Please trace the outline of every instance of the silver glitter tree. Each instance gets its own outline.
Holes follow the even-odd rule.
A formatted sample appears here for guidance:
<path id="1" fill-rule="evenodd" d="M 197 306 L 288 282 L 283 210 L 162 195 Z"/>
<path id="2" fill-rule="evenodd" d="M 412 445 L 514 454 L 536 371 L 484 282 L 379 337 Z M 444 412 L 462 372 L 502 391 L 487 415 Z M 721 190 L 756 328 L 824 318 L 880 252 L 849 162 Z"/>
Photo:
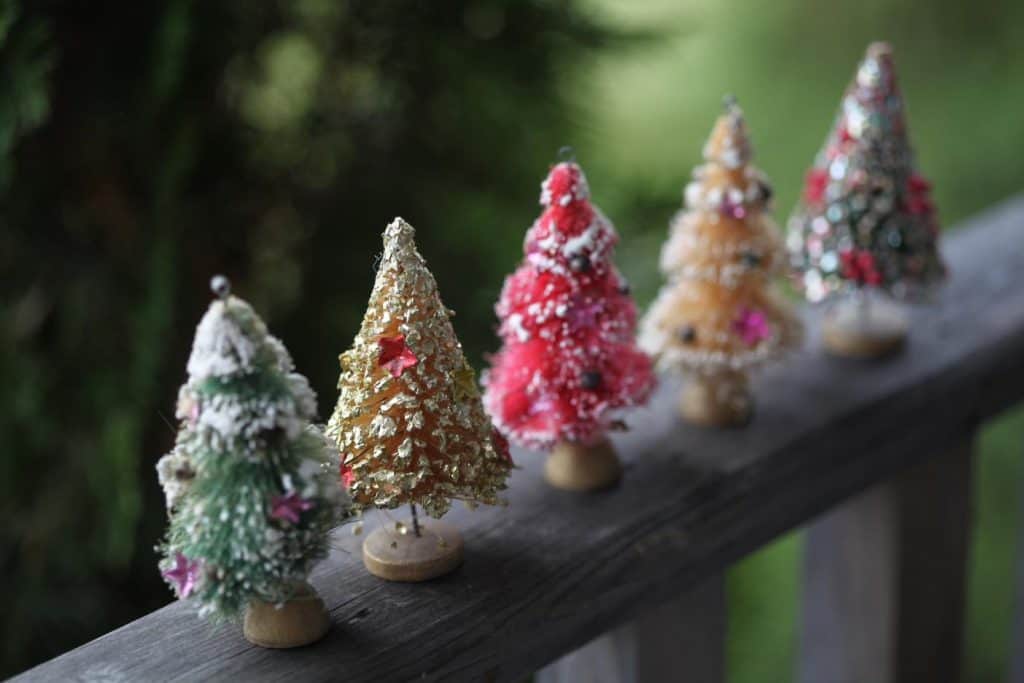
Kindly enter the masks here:
<path id="1" fill-rule="evenodd" d="M 923 296 L 929 287 L 942 280 L 946 273 L 937 248 L 939 228 L 928 182 L 916 172 L 907 132 L 904 101 L 896 80 L 891 46 L 884 43 L 872 43 L 843 99 L 834 127 L 808 175 L 802 198 L 789 221 L 788 245 L 793 265 L 800 275 L 797 283 L 810 301 L 820 301 L 832 295 L 853 289 L 876 288 L 898 298 Z"/>

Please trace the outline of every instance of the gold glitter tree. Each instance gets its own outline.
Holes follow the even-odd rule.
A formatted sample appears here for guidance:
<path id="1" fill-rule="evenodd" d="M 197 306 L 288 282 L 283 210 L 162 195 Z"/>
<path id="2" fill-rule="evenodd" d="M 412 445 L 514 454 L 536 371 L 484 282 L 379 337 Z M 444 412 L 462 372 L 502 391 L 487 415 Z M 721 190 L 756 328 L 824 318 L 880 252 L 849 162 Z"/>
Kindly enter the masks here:
<path id="1" fill-rule="evenodd" d="M 448 510 L 452 499 L 495 505 L 512 465 L 505 441 L 496 433 L 482 407 L 474 372 L 468 363 L 449 319 L 455 314 L 442 304 L 435 280 L 415 245 L 413 227 L 398 217 L 383 232 L 384 251 L 365 317 L 351 349 L 341 355 L 340 395 L 326 432 L 338 445 L 342 459 L 342 477 L 358 507 L 394 508 L 406 504 L 421 505 L 430 516 L 440 517 Z"/>
<path id="2" fill-rule="evenodd" d="M 661 268 L 668 279 L 642 323 L 640 344 L 654 356 L 662 369 L 684 371 L 693 376 L 683 395 L 682 412 L 692 422 L 724 426 L 745 422 L 752 409 L 747 377 L 750 370 L 768 361 L 801 340 L 801 325 L 791 309 L 771 285 L 786 263 L 778 230 L 771 216 L 771 189 L 766 175 L 751 163 L 753 154 L 744 117 L 733 98 L 729 97 L 704 149 L 705 164 L 698 166 L 684 192 L 686 208 L 675 216 L 661 256 Z"/>

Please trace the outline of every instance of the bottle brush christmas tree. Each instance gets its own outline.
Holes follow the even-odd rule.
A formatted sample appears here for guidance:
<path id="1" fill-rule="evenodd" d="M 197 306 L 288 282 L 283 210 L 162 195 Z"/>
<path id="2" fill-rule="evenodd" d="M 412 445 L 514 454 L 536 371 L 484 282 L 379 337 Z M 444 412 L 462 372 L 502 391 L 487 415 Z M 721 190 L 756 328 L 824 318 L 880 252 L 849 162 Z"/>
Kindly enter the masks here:
<path id="1" fill-rule="evenodd" d="M 641 339 L 643 347 L 656 357 L 660 368 L 683 371 L 691 376 L 680 403 L 683 416 L 694 423 L 718 426 L 741 425 L 749 419 L 752 407 L 748 378 L 750 371 L 774 358 L 801 340 L 801 327 L 794 313 L 772 286 L 772 279 L 784 267 L 785 255 L 776 225 L 770 215 L 772 191 L 766 175 L 751 164 L 752 150 L 743 114 L 732 98 L 727 98 L 724 112 L 718 119 L 703 152 L 705 163 L 694 170 L 694 177 L 684 190 L 685 208 L 674 217 L 661 256 L 661 268 L 667 280 L 643 321 Z"/>
<path id="2" fill-rule="evenodd" d="M 217 298 L 199 324 L 187 367 L 188 379 L 180 390 L 176 414 L 181 421 L 174 450 L 158 462 L 158 475 L 166 493 L 170 522 L 159 568 L 179 598 L 197 602 L 200 615 L 217 620 L 233 620 L 245 613 L 245 636 L 256 644 L 268 647 L 294 647 L 318 640 L 328 629 L 329 615 L 306 579 L 315 563 L 327 555 L 330 530 L 349 513 L 348 496 L 336 482 L 334 449 L 321 432 L 309 423 L 316 415 L 316 398 L 304 376 L 296 373 L 288 353 L 247 303 L 230 295 L 228 281 L 219 275 L 212 282 Z"/>
<path id="3" fill-rule="evenodd" d="M 484 402 L 497 427 L 517 443 L 537 450 L 553 450 L 545 465 L 549 483 L 562 488 L 590 490 L 612 485 L 621 475 L 618 460 L 606 438 L 607 431 L 621 425 L 617 411 L 645 402 L 655 383 L 649 358 L 635 346 L 636 309 L 627 284 L 611 260 L 618 237 L 609 220 L 591 203 L 588 185 L 580 166 L 573 161 L 556 164 L 543 183 L 540 202 L 544 210 L 526 234 L 524 262 L 506 280 L 496 310 L 500 323 L 501 349 L 495 354 L 485 380 Z"/>
<path id="4" fill-rule="evenodd" d="M 483 409 L 473 370 L 464 356 L 450 320 L 454 314 L 441 301 L 434 278 L 415 246 L 413 227 L 398 217 L 384 230 L 384 251 L 362 325 L 351 349 L 340 355 L 339 400 L 327 428 L 329 436 L 335 441 L 342 457 L 341 476 L 357 507 L 393 508 L 410 505 L 412 514 L 411 524 L 399 524 L 396 530 L 381 528 L 369 535 L 363 545 L 364 563 L 371 572 L 387 580 L 424 581 L 454 569 L 462 559 L 462 541 L 456 529 L 435 520 L 419 522 L 417 504 L 434 519 L 446 514 L 453 499 L 470 503 L 497 504 L 512 465 L 506 441 L 494 430 Z"/>
<path id="5" fill-rule="evenodd" d="M 937 249 L 939 228 L 928 182 L 916 172 L 905 122 L 904 101 L 896 81 L 891 47 L 882 42 L 870 45 L 868 51 L 844 97 L 835 124 L 806 179 L 803 196 L 789 221 L 788 245 L 795 268 L 800 272 L 798 284 L 809 301 L 816 302 L 838 295 L 839 304 L 826 313 L 822 334 L 827 347 L 839 355 L 875 357 L 900 348 L 908 326 L 897 300 L 920 298 L 945 277 L 945 269 Z"/>

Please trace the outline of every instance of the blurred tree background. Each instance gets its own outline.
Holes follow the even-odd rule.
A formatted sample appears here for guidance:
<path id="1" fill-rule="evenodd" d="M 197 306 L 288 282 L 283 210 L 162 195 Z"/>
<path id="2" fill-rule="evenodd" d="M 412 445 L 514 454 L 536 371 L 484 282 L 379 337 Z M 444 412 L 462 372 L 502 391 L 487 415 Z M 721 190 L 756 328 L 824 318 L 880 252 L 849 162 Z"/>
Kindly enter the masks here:
<path id="1" fill-rule="evenodd" d="M 538 185 L 560 145 L 572 144 L 588 172 L 595 197 L 623 233 L 618 259 L 644 305 L 658 283 L 653 260 L 724 93 L 736 92 L 748 115 L 762 167 L 776 180 L 780 223 L 796 199 L 803 173 L 830 125 L 839 97 L 868 41 L 893 40 L 922 169 L 933 181 L 947 226 L 1021 189 L 1024 172 L 1024 44 L 1019 40 L 1024 4 L 1010 0 L 846 0 L 825 5 L 808 0 L 753 4 L 739 0 L 364 0 L 167 0 L 163 2 L 0 0 L 0 376 L 5 388 L 0 400 L 0 600 L 0 675 L 15 673 L 168 602 L 151 550 L 165 523 L 152 465 L 173 441 L 172 409 L 195 324 L 208 302 L 208 276 L 225 271 L 283 338 L 319 393 L 324 417 L 334 402 L 338 352 L 349 344 L 363 312 L 383 227 L 396 214 L 413 222 L 473 362 L 494 347 L 492 306 L 504 276 L 519 259 L 523 233 L 537 213 Z M 1019 410 L 988 429 L 982 440 L 969 622 L 970 681 L 1000 681 L 1008 648 L 1017 499 L 1024 416 Z M 800 541 L 795 533 L 739 564 L 731 575 L 730 674 L 734 682 L 791 680 Z"/>

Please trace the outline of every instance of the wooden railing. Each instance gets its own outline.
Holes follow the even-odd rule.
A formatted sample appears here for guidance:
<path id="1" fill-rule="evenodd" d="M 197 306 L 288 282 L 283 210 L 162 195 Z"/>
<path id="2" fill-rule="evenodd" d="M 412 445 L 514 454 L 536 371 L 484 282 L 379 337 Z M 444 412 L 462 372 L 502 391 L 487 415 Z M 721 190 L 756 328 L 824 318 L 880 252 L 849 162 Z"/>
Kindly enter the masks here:
<path id="1" fill-rule="evenodd" d="M 359 538 L 341 529 L 336 551 L 313 578 L 331 611 L 335 626 L 323 642 L 296 651 L 271 651 L 248 645 L 236 627 L 210 628 L 181 604 L 173 604 L 23 674 L 18 681 L 92 681 L 236 680 L 247 681 L 518 681 L 538 670 L 541 681 L 721 681 L 724 677 L 725 598 L 722 577 L 727 566 L 786 531 L 808 523 L 798 680 L 808 683 L 942 682 L 959 680 L 970 505 L 972 439 L 980 423 L 1024 397 L 1024 198 L 1006 202 L 950 234 L 945 249 L 953 277 L 933 305 L 915 311 L 909 345 L 902 355 L 880 363 L 845 362 L 825 357 L 813 335 L 801 353 L 757 381 L 758 414 L 744 431 L 710 431 L 685 426 L 675 416 L 677 384 L 666 381 L 648 408 L 630 417 L 632 430 L 614 441 L 627 467 L 621 486 L 603 494 L 579 495 L 553 490 L 542 482 L 540 456 L 520 452 L 505 508 L 454 511 L 450 519 L 465 531 L 466 555 L 464 567 L 446 578 L 419 585 L 388 584 L 368 575 L 359 561 Z"/>

